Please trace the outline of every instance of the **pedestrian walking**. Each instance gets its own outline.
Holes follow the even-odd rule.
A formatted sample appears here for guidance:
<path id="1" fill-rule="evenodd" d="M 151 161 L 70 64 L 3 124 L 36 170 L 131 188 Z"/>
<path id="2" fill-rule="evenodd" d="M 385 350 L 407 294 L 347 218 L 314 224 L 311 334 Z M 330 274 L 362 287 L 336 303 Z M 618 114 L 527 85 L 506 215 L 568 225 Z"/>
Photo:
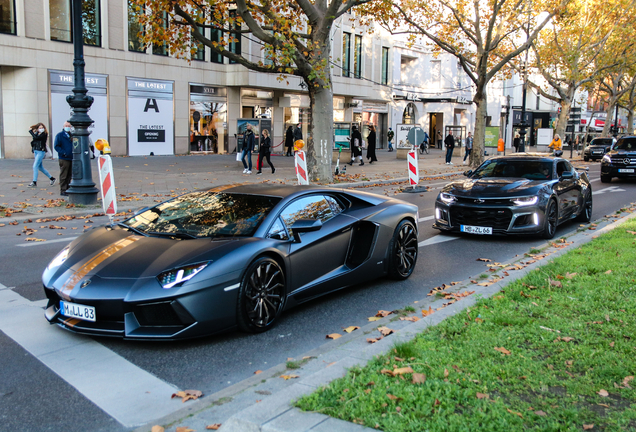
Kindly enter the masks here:
<path id="1" fill-rule="evenodd" d="M 71 180 L 72 161 L 73 157 L 71 135 L 71 124 L 67 121 L 63 125 L 63 130 L 56 135 L 54 142 L 54 147 L 58 154 L 58 159 L 60 170 L 59 180 L 60 190 L 60 194 L 63 196 L 68 196 L 67 190 L 69 189 Z"/>
<path id="2" fill-rule="evenodd" d="M 33 180 L 27 187 L 37 187 L 37 182 L 39 171 L 40 171 L 49 178 L 50 185 L 54 185 L 56 180 L 43 166 L 43 160 L 45 159 L 47 151 L 47 145 L 48 133 L 44 124 L 42 123 L 38 123 L 31 126 L 29 131 L 33 139 L 31 143 L 32 151 L 34 153 L 33 176 Z"/>
<path id="3" fill-rule="evenodd" d="M 454 150 L 455 144 L 455 140 L 452 131 L 452 129 L 444 140 L 444 144 L 445 144 L 447 150 L 446 155 L 446 164 L 453 164 L 451 160 L 452 160 L 453 148 Z"/>
<path id="4" fill-rule="evenodd" d="M 376 134 L 374 124 L 369 126 L 370 131 L 367 137 L 367 159 L 369 159 L 370 163 L 377 162 L 376 153 Z"/>
<path id="5" fill-rule="evenodd" d="M 391 152 L 393 151 L 393 143 L 392 143 L 394 136 L 394 132 L 391 130 L 393 129 L 389 127 L 388 134 L 387 132 L 388 146 L 388 151 Z"/>
<path id="6" fill-rule="evenodd" d="M 296 129 L 295 127 L 293 135 L 294 137 L 294 142 L 298 140 L 302 140 L 303 138 L 302 130 L 301 127 L 301 123 L 299 123 L 296 125 Z"/>
<path id="7" fill-rule="evenodd" d="M 362 143 L 362 137 L 356 126 L 352 126 L 351 153 L 351 160 L 348 165 L 353 165 L 356 157 L 359 158 L 360 166 L 364 165 L 364 162 L 362 158 L 362 151 L 361 147 Z"/>
<path id="8" fill-rule="evenodd" d="M 560 156 L 562 153 L 562 142 L 560 138 L 559 134 L 555 134 L 555 135 L 548 147 L 552 149 L 554 153 L 555 156 Z M 556 153 L 559 152 L 558 154 Z"/>
<path id="9" fill-rule="evenodd" d="M 514 138 L 513 141 L 513 145 L 515 149 L 515 153 L 519 151 L 519 149 L 521 142 L 519 134 L 517 133 Z"/>
<path id="10" fill-rule="evenodd" d="M 243 174 L 251 174 L 252 166 L 251 154 L 254 147 L 255 138 L 253 133 L 251 124 L 248 123 L 246 127 L 246 131 L 244 135 L 243 143 L 243 147 L 242 151 L 241 160 L 244 166 Z"/>
<path id="11" fill-rule="evenodd" d="M 441 130 L 438 129 L 437 132 L 437 147 L 438 149 L 442 149 L 442 140 L 443 138 Z"/>
<path id="12" fill-rule="evenodd" d="M 270 159 L 271 153 L 271 139 L 269 136 L 269 131 L 265 128 L 262 133 L 260 147 L 259 146 L 258 165 L 258 170 L 257 175 L 262 175 L 263 158 L 265 158 L 272 171 L 272 175 L 275 173 L 275 169 Z"/>
<path id="13" fill-rule="evenodd" d="M 466 159 L 469 158 L 471 153 L 472 153 L 473 143 L 473 138 L 471 134 L 471 132 L 468 132 L 466 140 L 465 151 L 465 155 L 463 160 L 463 164 L 466 164 Z"/>
<path id="14" fill-rule="evenodd" d="M 290 124 L 286 132 L 285 139 L 285 145 L 287 149 L 285 157 L 286 156 L 293 156 L 293 152 L 292 151 L 294 143 L 294 133 L 293 128 Z"/>

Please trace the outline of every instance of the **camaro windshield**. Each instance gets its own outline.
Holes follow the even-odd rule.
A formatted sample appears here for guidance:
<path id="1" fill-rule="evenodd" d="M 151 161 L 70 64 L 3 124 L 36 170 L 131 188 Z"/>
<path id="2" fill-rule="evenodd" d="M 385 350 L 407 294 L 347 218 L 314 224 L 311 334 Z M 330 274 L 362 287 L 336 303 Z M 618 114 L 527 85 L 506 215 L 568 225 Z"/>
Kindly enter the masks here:
<path id="1" fill-rule="evenodd" d="M 621 138 L 617 143 L 615 147 L 615 149 L 619 150 L 636 151 L 636 138 Z"/>
<path id="2" fill-rule="evenodd" d="M 242 236 L 252 236 L 264 218 L 281 199 L 277 197 L 239 194 L 218 193 L 211 192 L 197 192 L 184 195 L 158 205 L 125 221 L 123 224 L 143 233 L 152 234 L 178 235 L 183 234 L 195 237 Z"/>
<path id="3" fill-rule="evenodd" d="M 546 180 L 552 178 L 552 161 L 521 160 L 497 159 L 484 162 L 470 177 L 475 179 L 488 178 L 501 178 L 505 177 L 520 178 L 524 178 L 532 180 Z"/>

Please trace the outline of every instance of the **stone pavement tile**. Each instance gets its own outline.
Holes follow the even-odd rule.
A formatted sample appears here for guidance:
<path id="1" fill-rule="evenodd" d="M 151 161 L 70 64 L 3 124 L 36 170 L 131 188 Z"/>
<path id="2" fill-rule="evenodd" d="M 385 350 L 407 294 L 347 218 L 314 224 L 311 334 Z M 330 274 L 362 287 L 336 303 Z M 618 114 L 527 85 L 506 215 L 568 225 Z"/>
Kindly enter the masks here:
<path id="1" fill-rule="evenodd" d="M 376 430 L 359 425 L 341 420 L 329 417 L 327 419 L 311 429 L 311 432 L 360 432 L 371 431 Z"/>
<path id="2" fill-rule="evenodd" d="M 303 432 L 313 430 L 312 428 L 329 419 L 326 415 L 309 412 L 304 412 L 296 408 L 292 408 L 281 415 L 264 424 L 262 428 L 262 432 Z"/>
<path id="3" fill-rule="evenodd" d="M 312 387 L 317 387 L 327 384 L 333 380 L 339 378 L 344 377 L 347 371 L 354 366 L 365 364 L 364 360 L 349 356 L 340 360 L 329 367 L 315 373 L 307 377 L 300 379 L 299 384 L 300 384 Z"/>

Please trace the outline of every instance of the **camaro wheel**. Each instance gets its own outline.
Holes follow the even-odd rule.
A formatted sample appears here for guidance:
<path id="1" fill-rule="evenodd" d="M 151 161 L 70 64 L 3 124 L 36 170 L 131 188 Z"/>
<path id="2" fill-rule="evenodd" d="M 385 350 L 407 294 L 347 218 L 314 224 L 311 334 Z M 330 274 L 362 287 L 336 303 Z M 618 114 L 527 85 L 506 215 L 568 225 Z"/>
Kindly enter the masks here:
<path id="1" fill-rule="evenodd" d="M 404 220 L 397 226 L 393 237 L 389 245 L 389 276 L 394 279 L 401 280 L 408 278 L 412 273 L 417 261 L 418 249 L 417 233 L 413 224 L 409 220 Z"/>
<path id="2" fill-rule="evenodd" d="M 591 191 L 588 189 L 585 196 L 583 207 L 576 220 L 582 222 L 590 222 L 592 218 L 593 201 Z"/>
<path id="3" fill-rule="evenodd" d="M 286 297 L 285 289 L 285 275 L 278 263 L 274 259 L 267 257 L 261 257 L 250 264 L 242 280 L 239 292 L 237 319 L 240 329 L 247 332 L 256 333 L 265 331 L 272 327 L 275 321 L 282 311 L 284 306 Z"/>
<path id="4" fill-rule="evenodd" d="M 551 199 L 548 204 L 545 214 L 545 218 L 544 229 L 542 234 L 543 238 L 548 239 L 552 239 L 555 235 L 558 222 L 558 212 L 557 205 L 555 200 Z"/>

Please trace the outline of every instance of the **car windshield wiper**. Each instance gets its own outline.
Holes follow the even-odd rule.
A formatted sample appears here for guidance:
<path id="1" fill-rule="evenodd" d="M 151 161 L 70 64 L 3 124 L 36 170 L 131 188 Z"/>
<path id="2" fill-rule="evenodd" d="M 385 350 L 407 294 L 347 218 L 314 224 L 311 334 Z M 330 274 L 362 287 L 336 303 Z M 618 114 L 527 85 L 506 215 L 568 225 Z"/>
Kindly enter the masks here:
<path id="1" fill-rule="evenodd" d="M 200 238 L 196 236 L 185 232 L 177 232 L 173 233 L 163 232 L 147 232 L 147 234 L 152 235 L 154 235 L 164 237 L 184 238 L 189 239 L 195 239 Z"/>
<path id="2" fill-rule="evenodd" d="M 147 233 L 128 225 L 122 222 L 118 222 L 117 225 L 134 232 L 140 235 L 147 236 Z"/>

